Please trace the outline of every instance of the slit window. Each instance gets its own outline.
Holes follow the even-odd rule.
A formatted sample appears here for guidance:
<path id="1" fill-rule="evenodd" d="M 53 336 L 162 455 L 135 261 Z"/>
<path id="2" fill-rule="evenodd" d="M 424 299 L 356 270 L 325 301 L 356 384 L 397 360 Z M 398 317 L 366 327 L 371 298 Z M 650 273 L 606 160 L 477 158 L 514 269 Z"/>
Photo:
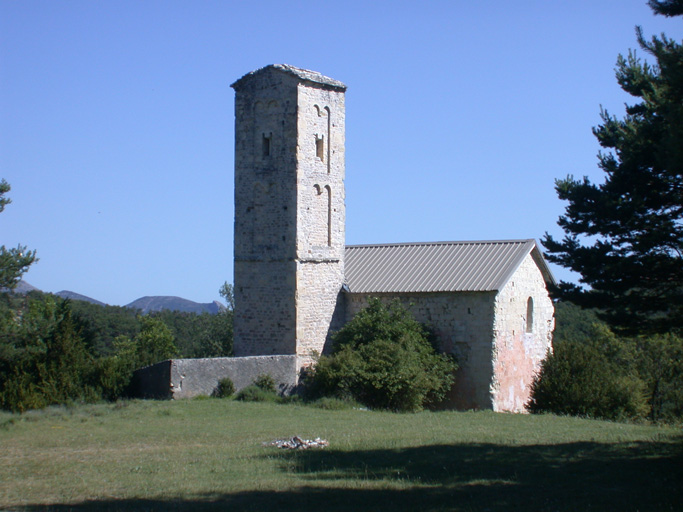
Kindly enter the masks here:
<path id="1" fill-rule="evenodd" d="M 263 134 L 262 143 L 262 156 L 265 157 L 269 157 L 271 154 L 271 140 L 272 134 Z"/>
<path id="2" fill-rule="evenodd" d="M 533 299 L 529 296 L 527 303 L 526 327 L 526 332 L 528 333 L 532 333 L 533 331 Z"/>
<path id="3" fill-rule="evenodd" d="M 316 155 L 319 159 L 324 161 L 324 139 L 321 135 L 321 137 L 316 136 Z"/>

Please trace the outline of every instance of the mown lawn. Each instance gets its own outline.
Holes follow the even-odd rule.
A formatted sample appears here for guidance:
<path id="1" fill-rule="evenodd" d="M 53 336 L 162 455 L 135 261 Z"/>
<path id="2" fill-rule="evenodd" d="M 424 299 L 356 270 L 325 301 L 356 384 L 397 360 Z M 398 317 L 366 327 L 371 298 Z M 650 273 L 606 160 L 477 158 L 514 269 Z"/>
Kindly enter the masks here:
<path id="1" fill-rule="evenodd" d="M 386 511 L 631 510 L 650 511 L 683 510 L 683 438 L 680 428 L 625 424 L 563 417 L 497 414 L 489 412 L 396 414 L 356 410 L 330 411 L 307 406 L 246 403 L 215 399 L 171 402 L 138 401 L 51 409 L 20 415 L 0 414 L 0 510 L 98 511 L 103 510 L 199 510 L 220 511 L 361 510 Z M 330 448 L 302 451 L 284 451 L 262 443 L 295 435 L 305 438 L 320 437 L 329 440 Z"/>

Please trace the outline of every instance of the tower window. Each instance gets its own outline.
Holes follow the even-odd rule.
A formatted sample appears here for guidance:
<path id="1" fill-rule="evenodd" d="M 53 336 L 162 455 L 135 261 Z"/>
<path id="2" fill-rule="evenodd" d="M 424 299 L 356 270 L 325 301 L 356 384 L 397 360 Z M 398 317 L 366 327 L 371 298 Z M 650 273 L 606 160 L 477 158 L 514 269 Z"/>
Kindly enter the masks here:
<path id="1" fill-rule="evenodd" d="M 324 137 L 320 136 L 320 137 L 316 136 L 316 156 L 320 159 L 324 161 Z"/>
<path id="2" fill-rule="evenodd" d="M 265 157 L 269 157 L 271 153 L 271 141 L 272 133 L 268 133 L 270 134 L 263 134 L 262 143 L 262 156 Z"/>

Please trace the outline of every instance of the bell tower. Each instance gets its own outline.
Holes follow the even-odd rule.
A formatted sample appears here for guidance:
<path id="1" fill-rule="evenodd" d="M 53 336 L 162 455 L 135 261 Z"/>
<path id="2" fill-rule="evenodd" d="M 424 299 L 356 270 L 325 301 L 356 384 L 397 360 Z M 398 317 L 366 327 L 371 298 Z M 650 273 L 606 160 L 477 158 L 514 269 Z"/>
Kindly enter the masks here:
<path id="1" fill-rule="evenodd" d="M 329 342 L 330 329 L 334 322 L 344 278 L 345 222 L 344 176 L 345 172 L 345 84 L 317 73 L 285 65 L 271 65 L 245 75 L 232 85 L 235 91 L 235 201 L 234 270 L 235 315 L 234 320 L 234 352 L 236 356 L 291 354 L 299 356 L 305 365 L 314 352 L 322 353 Z"/>

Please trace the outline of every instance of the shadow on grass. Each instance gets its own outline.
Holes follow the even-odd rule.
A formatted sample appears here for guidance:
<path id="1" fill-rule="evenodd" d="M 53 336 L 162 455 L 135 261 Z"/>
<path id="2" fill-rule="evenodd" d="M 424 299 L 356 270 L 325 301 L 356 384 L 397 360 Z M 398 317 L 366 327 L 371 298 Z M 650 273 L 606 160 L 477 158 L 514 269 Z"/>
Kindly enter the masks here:
<path id="1" fill-rule="evenodd" d="M 348 451 L 324 450 L 278 453 L 282 471 L 293 472 L 311 484 L 286 491 L 254 491 L 202 496 L 196 499 L 98 501 L 68 505 L 24 507 L 26 511 L 83 512 L 115 510 L 142 511 L 183 511 L 192 510 L 269 511 L 319 510 L 330 511 L 361 510 L 384 511 L 507 511 L 511 510 L 584 511 L 618 510 L 623 511 L 671 511 L 683 509 L 683 442 L 672 442 L 604 444 L 588 442 L 557 445 L 509 446 L 486 444 L 436 445 L 393 450 Z"/>

